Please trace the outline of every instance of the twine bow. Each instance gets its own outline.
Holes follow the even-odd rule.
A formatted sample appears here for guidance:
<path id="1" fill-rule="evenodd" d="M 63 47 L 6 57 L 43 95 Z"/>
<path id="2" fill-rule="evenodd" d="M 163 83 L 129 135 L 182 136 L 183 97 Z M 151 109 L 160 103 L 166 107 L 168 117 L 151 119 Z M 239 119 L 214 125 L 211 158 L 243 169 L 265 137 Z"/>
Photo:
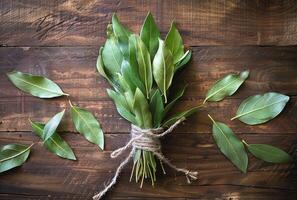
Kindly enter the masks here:
<path id="1" fill-rule="evenodd" d="M 121 162 L 116 171 L 114 176 L 108 185 L 101 191 L 97 194 L 93 196 L 93 200 L 98 200 L 104 196 L 116 182 L 122 170 L 128 163 L 132 159 L 136 149 L 139 149 L 152 152 L 159 160 L 165 163 L 176 171 L 184 173 L 187 179 L 187 183 L 191 183 L 191 180 L 197 180 L 198 171 L 191 171 L 187 169 L 183 168 L 178 168 L 173 164 L 162 154 L 161 149 L 161 144 L 159 138 L 160 138 L 173 131 L 173 129 L 183 121 L 185 120 L 185 118 L 181 118 L 172 125 L 165 131 L 163 131 L 163 128 L 149 129 L 142 129 L 132 124 L 131 127 L 131 138 L 128 143 L 124 146 L 116 150 L 111 153 L 111 158 L 115 158 L 122 154 L 126 150 L 132 146 L 132 149 L 127 157 Z"/>

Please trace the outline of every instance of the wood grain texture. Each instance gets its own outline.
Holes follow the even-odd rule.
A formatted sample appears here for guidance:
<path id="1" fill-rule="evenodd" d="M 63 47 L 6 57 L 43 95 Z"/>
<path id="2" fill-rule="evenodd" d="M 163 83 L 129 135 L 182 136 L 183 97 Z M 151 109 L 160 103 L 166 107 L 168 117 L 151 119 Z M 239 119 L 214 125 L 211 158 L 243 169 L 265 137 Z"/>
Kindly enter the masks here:
<path id="1" fill-rule="evenodd" d="M 297 28 L 296 24 L 297 16 L 297 3 L 293 0 L 288 0 L 284 1 L 278 0 L 274 1 L 270 0 L 260 1 L 256 0 L 228 1 L 221 1 L 215 0 L 207 1 L 185 0 L 168 0 L 162 1 L 154 0 L 150 1 L 146 0 L 131 0 L 127 1 L 121 0 L 114 1 L 106 0 L 99 1 L 95 0 L 79 1 L 81 0 L 45 0 L 41 1 L 31 0 L 2 0 L 0 5 L 1 17 L 0 44 L 4 46 L 37 46 L 44 45 L 48 46 L 59 45 L 68 45 L 72 46 L 81 45 L 96 45 L 100 44 L 104 41 L 106 26 L 110 21 L 112 13 L 115 12 L 119 15 L 120 19 L 134 31 L 139 31 L 147 12 L 151 11 L 154 15 L 163 35 L 168 31 L 172 20 L 176 20 L 187 45 L 202 45 L 293 45 L 297 45 Z"/>
<path id="2" fill-rule="evenodd" d="M 285 165 L 271 165 L 258 160 L 250 156 L 249 174 L 242 174 L 222 155 L 214 144 L 211 134 L 186 134 L 181 138 L 179 134 L 173 133 L 163 140 L 163 151 L 174 164 L 199 171 L 199 180 L 190 185 L 187 184 L 184 176 L 167 168 L 168 176 L 158 175 L 158 182 L 155 190 L 147 182 L 142 190 L 134 183 L 129 183 L 130 167 L 125 168 L 119 182 L 112 192 L 108 195 L 109 199 L 129 197 L 142 198 L 157 198 L 164 199 L 168 197 L 183 198 L 206 199 L 243 197 L 243 199 L 262 197 L 277 199 L 286 193 L 292 199 L 297 196 L 296 183 L 296 163 Z M 82 139 L 81 135 L 68 133 L 62 135 L 69 142 L 78 158 L 77 162 L 61 159 L 47 152 L 34 134 L 30 132 L 2 132 L 0 144 L 15 142 L 27 143 L 36 142 L 29 160 L 21 167 L 2 174 L 0 191 L 2 195 L 12 196 L 16 193 L 30 196 L 34 193 L 36 199 L 49 195 L 55 199 L 90 198 L 95 190 L 103 187 L 103 183 L 107 181 L 112 175 L 119 162 L 119 159 L 113 160 L 109 158 L 109 153 L 129 139 L 129 134 L 106 134 L 106 152 L 100 152 L 98 148 Z M 241 134 L 239 136 L 252 143 L 259 141 L 278 146 L 292 153 L 296 152 L 296 136 L 289 134 L 265 134 L 261 135 L 247 134 Z M 276 192 L 280 193 L 275 196 Z"/>
<path id="3" fill-rule="evenodd" d="M 69 200 L 90 200 L 94 193 L 103 187 L 112 176 L 121 159 L 110 160 L 110 152 L 123 145 L 129 140 L 130 125 L 118 115 L 112 102 L 108 97 L 105 90 L 110 85 L 94 70 L 99 48 L 105 41 L 106 26 L 111 20 L 112 13 L 116 12 L 123 23 L 138 33 L 148 10 L 152 11 L 163 37 L 167 33 L 172 19 L 176 21 L 186 46 L 193 49 L 193 58 L 189 65 L 173 80 L 179 85 L 185 83 L 189 85 L 185 95 L 173 110 L 180 111 L 201 103 L 209 87 L 217 80 L 227 74 L 249 69 L 251 73 L 249 78 L 235 95 L 219 103 L 210 103 L 180 126 L 162 142 L 165 155 L 176 165 L 199 170 L 199 180 L 188 186 L 184 176 L 169 169 L 167 177 L 159 173 L 155 189 L 146 182 L 143 189 L 133 182 L 129 183 L 131 165 L 126 167 L 118 183 L 105 199 L 128 200 L 192 200 L 197 199 L 256 200 L 293 200 L 297 199 L 297 171 L 296 166 L 297 136 L 297 2 L 293 0 L 262 0 L 221 1 L 217 0 L 200 1 L 192 0 L 120 0 L 114 1 L 104 0 L 0 0 L 0 146 L 10 143 L 35 144 L 28 161 L 22 166 L 0 174 L 0 200 L 42 199 Z M 39 121 L 46 121 L 55 113 L 69 106 L 65 97 L 48 100 L 35 98 L 16 89 L 9 81 L 5 74 L 13 70 L 17 70 L 46 76 L 60 85 L 64 91 L 71 94 L 71 100 L 76 104 L 90 110 L 100 122 L 105 133 L 106 151 L 102 152 L 96 146 L 89 143 L 80 135 L 75 133 L 68 111 L 58 130 L 71 146 L 79 161 L 71 161 L 59 158 L 44 149 L 41 142 L 31 131 L 28 118 Z M 249 173 L 243 175 L 220 153 L 211 136 L 211 123 L 206 116 L 208 112 L 217 120 L 228 124 L 238 136 L 251 143 L 263 143 L 277 146 L 289 152 L 295 158 L 293 163 L 282 165 L 270 165 L 249 156 Z M 242 100 L 251 95 L 268 91 L 275 91 L 289 95 L 291 99 L 282 114 L 267 124 L 256 126 L 248 126 L 238 121 L 230 121 Z"/>

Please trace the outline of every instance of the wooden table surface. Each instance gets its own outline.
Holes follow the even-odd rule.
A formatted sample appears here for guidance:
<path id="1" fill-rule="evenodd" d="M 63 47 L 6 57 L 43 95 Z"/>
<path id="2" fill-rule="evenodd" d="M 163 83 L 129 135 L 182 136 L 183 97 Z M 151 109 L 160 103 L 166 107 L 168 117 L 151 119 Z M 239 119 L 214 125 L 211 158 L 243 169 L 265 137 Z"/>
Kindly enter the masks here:
<path id="1" fill-rule="evenodd" d="M 173 200 L 192 199 L 297 199 L 297 171 L 296 166 L 297 116 L 297 1 L 290 0 L 280 1 L 257 0 L 227 1 L 165 0 L 161 1 L 135 0 L 124 1 L 70 0 L 0 0 L 0 145 L 17 142 L 24 144 L 36 143 L 28 160 L 23 166 L 0 174 L 0 199 L 90 199 L 112 176 L 121 159 L 110 160 L 110 152 L 123 145 L 129 140 L 129 124 L 117 114 L 115 107 L 106 93 L 107 82 L 94 70 L 99 47 L 104 44 L 106 25 L 111 19 L 112 13 L 116 12 L 123 23 L 127 25 L 134 31 L 139 31 L 147 12 L 152 12 L 164 37 L 172 20 L 176 20 L 187 47 L 192 47 L 193 59 L 180 76 L 180 81 L 190 83 L 187 92 L 175 109 L 179 111 L 201 103 L 208 88 L 218 79 L 229 73 L 250 69 L 250 77 L 235 95 L 219 103 L 211 103 L 198 114 L 194 115 L 163 140 L 164 154 L 177 166 L 200 170 L 199 180 L 190 185 L 187 184 L 184 176 L 167 168 L 168 175 L 158 175 L 157 187 L 153 188 L 146 182 L 142 190 L 133 182 L 129 183 L 131 165 L 126 167 L 118 183 L 105 199 L 169 199 Z M 96 146 L 89 143 L 80 135 L 75 132 L 69 116 L 69 108 L 66 97 L 47 100 L 35 98 L 16 89 L 9 81 L 5 74 L 15 69 L 24 72 L 44 75 L 58 83 L 71 97 L 74 103 L 92 111 L 100 122 L 105 133 L 106 151 L 100 151 Z M 213 140 L 211 133 L 211 123 L 207 117 L 207 113 L 230 126 L 238 136 L 252 143 L 265 143 L 280 147 L 292 154 L 295 160 L 292 164 L 273 165 L 262 162 L 250 156 L 248 174 L 241 173 L 220 153 Z M 266 124 L 255 126 L 248 126 L 238 121 L 230 121 L 241 101 L 250 95 L 268 91 L 275 91 L 289 95 L 291 99 L 280 116 Z M 71 161 L 59 158 L 44 149 L 41 142 L 31 131 L 28 118 L 40 121 L 45 121 L 63 108 L 68 108 L 59 133 L 70 143 L 79 161 Z"/>

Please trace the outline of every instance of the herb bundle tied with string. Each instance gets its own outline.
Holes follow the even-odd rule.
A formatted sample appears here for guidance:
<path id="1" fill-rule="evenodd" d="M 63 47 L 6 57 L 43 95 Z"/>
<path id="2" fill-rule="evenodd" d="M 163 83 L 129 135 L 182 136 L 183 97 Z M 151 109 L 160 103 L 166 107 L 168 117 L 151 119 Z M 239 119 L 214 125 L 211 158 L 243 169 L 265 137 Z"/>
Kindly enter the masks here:
<path id="1" fill-rule="evenodd" d="M 133 158 L 133 166 L 130 180 L 135 179 L 142 186 L 144 179 L 150 179 L 153 186 L 156 179 L 156 175 L 158 162 L 160 167 L 164 172 L 163 162 L 174 169 L 185 174 L 189 183 L 193 179 L 197 179 L 197 172 L 192 172 L 186 169 L 176 167 L 166 159 L 162 153 L 161 148 L 160 138 L 171 132 L 175 127 L 187 117 L 197 111 L 200 107 L 195 107 L 180 113 L 168 116 L 169 112 L 178 99 L 182 97 L 185 87 L 182 88 L 178 91 L 170 91 L 175 73 L 183 68 L 189 61 L 191 57 L 191 50 L 185 52 L 183 42 L 180 34 L 173 22 L 165 40 L 161 39 L 160 33 L 151 13 L 148 13 L 142 27 L 139 35 L 133 33 L 127 28 L 122 25 L 115 14 L 112 16 L 112 23 L 107 26 L 107 39 L 103 47 L 100 48 L 97 64 L 98 72 L 109 82 L 113 89 L 107 89 L 108 95 L 114 102 L 119 114 L 131 123 L 131 139 L 125 146 L 112 152 L 111 156 L 113 159 L 129 148 L 131 152 L 119 166 L 114 177 L 104 190 L 93 198 L 98 199 L 106 193 L 115 183 L 123 167 Z"/>

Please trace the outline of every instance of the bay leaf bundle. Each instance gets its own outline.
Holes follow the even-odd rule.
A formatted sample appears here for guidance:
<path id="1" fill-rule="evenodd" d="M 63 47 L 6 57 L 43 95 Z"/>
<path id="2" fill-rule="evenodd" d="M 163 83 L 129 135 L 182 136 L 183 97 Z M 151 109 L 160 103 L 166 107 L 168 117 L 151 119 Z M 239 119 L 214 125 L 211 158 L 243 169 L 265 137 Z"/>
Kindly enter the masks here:
<path id="1" fill-rule="evenodd" d="M 177 101 L 184 94 L 185 86 L 177 92 L 170 91 L 174 77 L 178 71 L 182 69 L 189 61 L 191 57 L 191 50 L 185 51 L 183 42 L 180 34 L 173 21 L 165 40 L 162 39 L 155 21 L 150 12 L 145 19 L 139 34 L 135 34 L 121 23 L 115 13 L 112 18 L 112 23 L 107 26 L 107 39 L 103 47 L 100 48 L 97 63 L 98 72 L 109 82 L 113 89 L 107 89 L 107 93 L 114 102 L 118 113 L 125 119 L 136 126 L 142 129 L 148 129 L 164 127 L 168 127 L 181 119 L 189 116 L 198 110 L 198 107 L 192 108 L 183 112 L 169 115 L 171 109 Z M 137 149 L 134 158 L 134 164 L 131 175 L 135 175 L 136 182 L 141 181 L 141 186 L 144 178 L 150 178 L 153 186 L 156 180 L 157 164 L 157 158 L 149 151 L 141 150 Z"/>

